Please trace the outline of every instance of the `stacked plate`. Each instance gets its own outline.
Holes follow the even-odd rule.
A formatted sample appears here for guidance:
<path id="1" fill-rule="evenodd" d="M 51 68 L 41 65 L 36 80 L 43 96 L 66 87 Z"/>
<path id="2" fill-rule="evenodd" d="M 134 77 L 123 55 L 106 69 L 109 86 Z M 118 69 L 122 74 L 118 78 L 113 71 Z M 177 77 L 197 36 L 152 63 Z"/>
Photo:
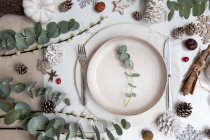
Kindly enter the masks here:
<path id="1" fill-rule="evenodd" d="M 133 125 L 141 125 L 152 121 L 161 113 L 165 111 L 165 104 L 164 93 L 167 80 L 167 73 L 165 64 L 162 55 L 162 51 L 165 38 L 150 29 L 134 24 L 119 24 L 121 25 L 116 25 L 106 28 L 93 36 L 85 45 L 89 59 L 89 65 L 87 65 L 87 83 L 88 87 L 87 108 L 93 113 L 100 118 L 113 121 L 124 118 L 128 119 Z M 125 74 L 126 70 L 120 61 L 119 57 L 118 50 L 121 45 L 127 45 L 127 51 L 130 55 L 134 63 L 134 72 L 139 73 L 141 77 L 133 78 L 136 88 L 134 89 L 137 97 L 133 97 L 126 108 L 125 105 L 127 98 L 124 94 L 128 92 L 128 79 Z M 76 83 L 78 91 L 80 91 L 80 75 L 79 64 L 76 65 Z M 153 40 L 151 37 L 152 33 Z"/>

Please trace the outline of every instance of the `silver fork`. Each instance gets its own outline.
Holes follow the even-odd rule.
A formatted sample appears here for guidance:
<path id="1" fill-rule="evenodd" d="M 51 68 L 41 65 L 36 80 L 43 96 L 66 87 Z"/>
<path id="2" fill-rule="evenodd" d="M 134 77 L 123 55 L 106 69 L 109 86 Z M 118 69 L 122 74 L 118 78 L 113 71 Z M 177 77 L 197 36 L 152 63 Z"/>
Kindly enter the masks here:
<path id="1" fill-rule="evenodd" d="M 81 45 L 81 43 L 78 47 L 78 58 L 81 68 L 81 97 L 82 95 L 81 100 L 83 105 L 86 106 L 87 103 L 85 91 L 85 71 L 86 55 L 86 51 L 84 45 Z"/>

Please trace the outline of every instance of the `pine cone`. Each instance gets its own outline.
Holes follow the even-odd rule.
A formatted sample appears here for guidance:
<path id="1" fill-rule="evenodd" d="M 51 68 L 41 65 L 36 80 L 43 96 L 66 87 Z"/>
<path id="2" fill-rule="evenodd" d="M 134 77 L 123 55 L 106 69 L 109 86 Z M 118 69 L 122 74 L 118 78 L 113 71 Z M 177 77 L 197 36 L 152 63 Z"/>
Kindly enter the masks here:
<path id="1" fill-rule="evenodd" d="M 204 133 L 207 138 L 210 139 L 210 129 L 206 129 L 205 131 L 204 129 Z"/>
<path id="2" fill-rule="evenodd" d="M 62 12 L 66 12 L 71 9 L 73 4 L 72 1 L 73 0 L 67 0 L 65 1 L 59 5 L 59 11 Z"/>
<path id="3" fill-rule="evenodd" d="M 177 115 L 181 117 L 187 117 L 191 115 L 192 111 L 192 107 L 190 103 L 182 102 L 178 105 L 177 110 Z"/>
<path id="4" fill-rule="evenodd" d="M 142 19 L 142 16 L 140 12 L 136 11 L 133 13 L 133 18 L 138 21 Z"/>
<path id="5" fill-rule="evenodd" d="M 55 109 L 56 106 L 54 102 L 50 100 L 47 100 L 46 102 L 45 100 L 41 106 L 41 110 L 45 113 L 53 113 Z"/>
<path id="6" fill-rule="evenodd" d="M 177 27 L 179 28 L 175 28 L 172 33 L 172 36 L 176 39 L 182 38 L 182 37 L 184 33 L 184 28 L 182 27 Z"/>
<path id="7" fill-rule="evenodd" d="M 16 65 L 15 68 L 15 69 L 18 73 L 23 75 L 23 74 L 27 73 L 27 68 L 28 70 L 27 66 L 26 66 L 23 64 L 20 63 Z"/>
<path id="8" fill-rule="evenodd" d="M 181 129 L 181 123 L 177 118 L 175 115 L 171 114 L 163 114 L 159 116 L 157 120 L 157 126 L 159 131 L 168 136 L 169 135 L 175 135 L 179 133 Z"/>
<path id="9" fill-rule="evenodd" d="M 185 31 L 187 35 L 191 36 L 195 34 L 196 30 L 196 25 L 194 23 L 190 23 L 185 27 Z"/>

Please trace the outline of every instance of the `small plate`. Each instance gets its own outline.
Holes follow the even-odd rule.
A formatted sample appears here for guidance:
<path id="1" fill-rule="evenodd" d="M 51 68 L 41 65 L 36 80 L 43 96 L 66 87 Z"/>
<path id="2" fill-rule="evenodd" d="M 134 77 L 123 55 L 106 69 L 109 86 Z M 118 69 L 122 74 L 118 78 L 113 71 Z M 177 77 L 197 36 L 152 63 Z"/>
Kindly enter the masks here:
<path id="1" fill-rule="evenodd" d="M 133 37 L 117 37 L 106 42 L 98 49 L 92 58 L 89 64 L 88 68 L 87 77 L 87 81 L 90 92 L 92 96 L 99 105 L 108 111 L 115 114 L 124 115 L 128 116 L 133 115 L 139 114 L 146 111 L 152 107 L 153 105 L 157 103 L 164 92 L 167 81 L 167 72 L 166 67 L 164 61 L 162 57 L 156 49 L 152 45 L 145 41 L 141 39 Z M 129 93 L 130 89 L 128 85 L 129 79 L 125 74 L 126 70 L 123 66 L 121 61 L 120 61 L 118 53 L 117 54 L 118 48 L 122 45 L 127 45 L 128 49 L 128 53 L 130 54 L 132 59 L 134 63 L 134 72 L 140 74 L 141 76 L 137 78 L 133 78 L 134 85 L 138 87 L 133 90 L 137 96 L 132 98 L 130 103 L 125 107 L 126 100 L 128 99 L 125 95 L 125 93 Z"/>

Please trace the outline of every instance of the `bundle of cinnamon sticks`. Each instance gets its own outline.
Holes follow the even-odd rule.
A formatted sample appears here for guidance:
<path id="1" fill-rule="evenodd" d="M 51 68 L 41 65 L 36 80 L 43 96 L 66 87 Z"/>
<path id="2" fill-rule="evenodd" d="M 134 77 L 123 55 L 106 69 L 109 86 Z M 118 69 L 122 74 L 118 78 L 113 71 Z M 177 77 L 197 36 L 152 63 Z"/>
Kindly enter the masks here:
<path id="1" fill-rule="evenodd" d="M 204 67 L 205 69 L 205 63 L 210 54 L 210 45 L 206 48 L 208 49 L 203 50 L 195 63 L 193 64 L 192 65 L 186 75 L 183 81 L 183 86 L 182 84 L 181 92 L 182 92 L 184 96 L 190 94 L 192 94 L 193 95 L 195 88 L 197 82 L 201 71 Z"/>

